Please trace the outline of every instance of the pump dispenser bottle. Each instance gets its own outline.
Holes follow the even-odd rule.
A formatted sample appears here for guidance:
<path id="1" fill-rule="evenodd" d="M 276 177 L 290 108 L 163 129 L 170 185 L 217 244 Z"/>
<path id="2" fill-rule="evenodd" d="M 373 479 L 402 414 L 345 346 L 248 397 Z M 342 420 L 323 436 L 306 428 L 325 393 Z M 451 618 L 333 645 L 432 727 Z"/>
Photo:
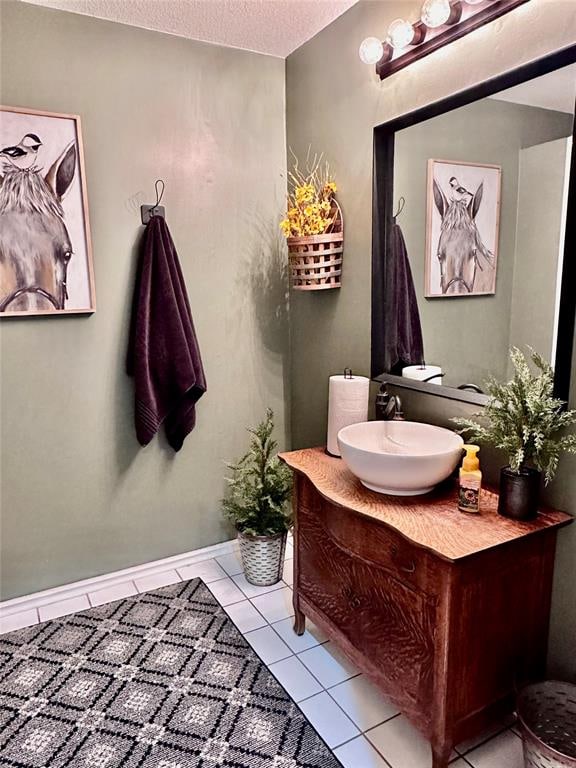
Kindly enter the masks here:
<path id="1" fill-rule="evenodd" d="M 479 513 L 481 484 L 482 474 L 480 467 L 479 460 L 476 454 L 480 451 L 479 446 L 473 445 L 464 445 L 463 447 L 466 452 L 462 465 L 459 472 L 459 500 L 458 507 L 460 511 L 475 514 Z"/>

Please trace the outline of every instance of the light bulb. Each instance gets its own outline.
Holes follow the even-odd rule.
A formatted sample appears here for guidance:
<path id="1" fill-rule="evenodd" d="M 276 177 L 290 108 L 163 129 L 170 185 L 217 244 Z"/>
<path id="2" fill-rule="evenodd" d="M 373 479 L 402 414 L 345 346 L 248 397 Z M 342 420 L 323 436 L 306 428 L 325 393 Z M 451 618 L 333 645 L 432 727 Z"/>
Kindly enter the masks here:
<path id="1" fill-rule="evenodd" d="M 402 19 L 397 19 L 391 23 L 388 30 L 388 43 L 395 48 L 403 48 L 408 46 L 414 41 L 415 33 L 413 26 L 408 22 Z"/>
<path id="2" fill-rule="evenodd" d="M 436 28 L 446 24 L 451 15 L 451 8 L 449 0 L 426 0 L 422 6 L 421 19 L 424 24 L 430 28 Z"/>
<path id="3" fill-rule="evenodd" d="M 376 37 L 367 37 L 361 44 L 359 48 L 359 55 L 362 62 L 366 64 L 375 64 L 379 62 L 383 56 L 384 52 L 384 47 L 382 42 Z"/>

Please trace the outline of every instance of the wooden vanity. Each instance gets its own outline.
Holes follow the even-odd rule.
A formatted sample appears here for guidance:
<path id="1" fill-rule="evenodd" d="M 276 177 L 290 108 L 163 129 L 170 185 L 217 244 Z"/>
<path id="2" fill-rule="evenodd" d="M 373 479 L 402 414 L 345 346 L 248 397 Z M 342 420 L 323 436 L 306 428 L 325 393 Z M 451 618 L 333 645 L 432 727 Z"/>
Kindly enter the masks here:
<path id="1" fill-rule="evenodd" d="M 457 510 L 456 488 L 451 484 L 422 497 L 387 497 L 365 489 L 340 460 L 327 455 L 321 447 L 280 454 L 280 458 L 295 471 L 294 586 L 295 631 L 301 635 L 308 615 L 393 702 L 432 743 L 433 768 L 446 768 L 453 746 L 480 733 L 512 710 L 515 684 L 544 676 L 557 529 L 572 522 L 572 516 L 546 508 L 531 522 L 517 522 L 497 515 L 497 495 L 483 490 L 481 515 L 465 515 Z"/>

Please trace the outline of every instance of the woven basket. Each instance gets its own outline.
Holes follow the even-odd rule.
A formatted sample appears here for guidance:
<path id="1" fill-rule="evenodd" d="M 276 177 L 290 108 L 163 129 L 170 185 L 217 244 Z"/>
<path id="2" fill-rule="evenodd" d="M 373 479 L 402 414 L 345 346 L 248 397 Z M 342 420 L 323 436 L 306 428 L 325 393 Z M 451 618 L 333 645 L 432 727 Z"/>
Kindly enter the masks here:
<path id="1" fill-rule="evenodd" d="M 526 768 L 576 768 L 576 685 L 551 681 L 528 686 L 521 693 L 518 700 L 517 710 L 523 738 L 525 764 Z"/>
<path id="2" fill-rule="evenodd" d="M 238 537 L 242 562 L 246 579 L 252 584 L 259 586 L 268 586 L 276 584 L 282 579 L 285 549 L 287 536 L 286 532 L 270 536 L 252 536 L 239 532 Z"/>
<path id="3" fill-rule="evenodd" d="M 334 223 L 326 234 L 287 238 L 292 289 L 303 291 L 321 290 L 341 287 L 341 280 L 344 231 L 342 210 L 334 198 Z"/>

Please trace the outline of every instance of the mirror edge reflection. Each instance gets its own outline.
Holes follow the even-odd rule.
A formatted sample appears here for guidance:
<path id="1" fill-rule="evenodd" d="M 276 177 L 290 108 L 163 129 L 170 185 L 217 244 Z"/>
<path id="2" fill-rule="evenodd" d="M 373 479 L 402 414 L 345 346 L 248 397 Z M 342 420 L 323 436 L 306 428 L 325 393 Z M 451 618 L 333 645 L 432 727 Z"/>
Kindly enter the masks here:
<path id="1" fill-rule="evenodd" d="M 393 385 L 394 387 L 418 391 L 428 394 L 447 399 L 483 406 L 487 404 L 490 398 L 487 394 L 474 392 L 470 390 L 460 389 L 456 387 L 428 383 L 388 373 L 385 373 L 372 377 L 374 381 Z"/>

